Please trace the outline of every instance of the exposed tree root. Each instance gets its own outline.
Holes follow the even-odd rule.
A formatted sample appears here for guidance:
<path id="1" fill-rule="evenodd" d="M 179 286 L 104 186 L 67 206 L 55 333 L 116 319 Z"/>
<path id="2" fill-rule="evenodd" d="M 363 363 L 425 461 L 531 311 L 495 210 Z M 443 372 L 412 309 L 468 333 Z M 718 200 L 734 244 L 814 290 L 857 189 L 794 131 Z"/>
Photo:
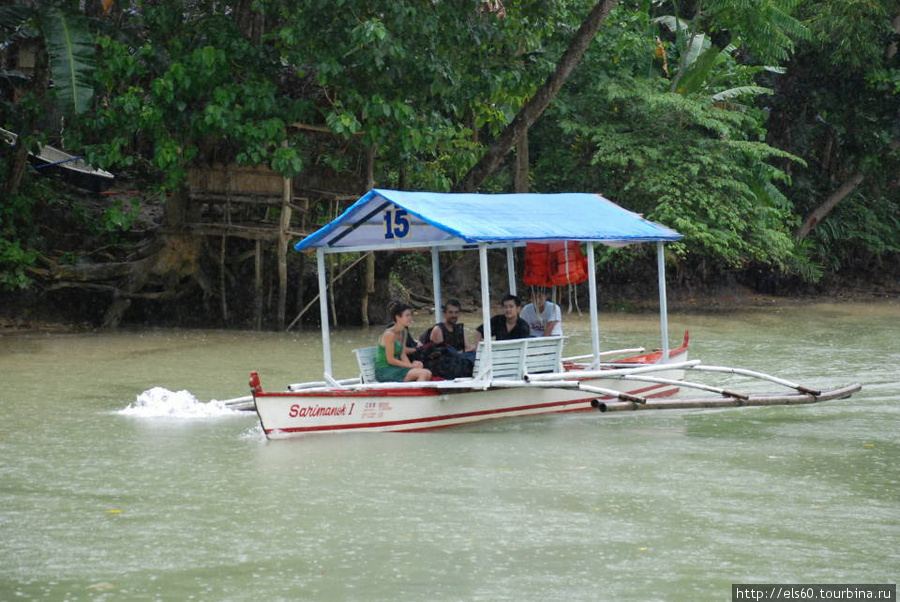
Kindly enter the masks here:
<path id="1" fill-rule="evenodd" d="M 111 299 L 103 320 L 103 328 L 116 328 L 135 299 L 159 301 L 174 300 L 205 281 L 201 273 L 200 257 L 203 244 L 203 237 L 191 234 L 178 234 L 168 233 L 155 235 L 138 243 L 124 261 L 106 262 L 80 262 L 73 264 L 62 263 L 57 259 L 40 256 L 38 261 L 43 267 L 31 268 L 32 272 L 44 286 L 45 292 L 63 289 L 79 289 L 110 293 Z"/>

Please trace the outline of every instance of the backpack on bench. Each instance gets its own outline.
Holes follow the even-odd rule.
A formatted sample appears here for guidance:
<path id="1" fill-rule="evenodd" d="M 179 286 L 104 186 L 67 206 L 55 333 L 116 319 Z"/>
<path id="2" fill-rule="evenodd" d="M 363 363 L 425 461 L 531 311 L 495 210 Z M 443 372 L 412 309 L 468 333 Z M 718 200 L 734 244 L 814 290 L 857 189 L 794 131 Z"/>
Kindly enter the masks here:
<path id="1" fill-rule="evenodd" d="M 433 375 L 447 379 L 466 377 L 471 377 L 473 373 L 474 361 L 459 355 L 454 348 L 442 345 L 427 344 L 420 347 L 420 353 L 424 366 L 430 370 Z"/>

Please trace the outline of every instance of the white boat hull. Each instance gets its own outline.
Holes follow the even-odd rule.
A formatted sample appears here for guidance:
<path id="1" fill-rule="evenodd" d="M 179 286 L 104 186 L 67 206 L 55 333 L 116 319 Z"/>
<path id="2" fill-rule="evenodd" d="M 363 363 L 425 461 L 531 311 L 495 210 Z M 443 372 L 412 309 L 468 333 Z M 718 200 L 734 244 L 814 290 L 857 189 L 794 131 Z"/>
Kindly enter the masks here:
<path id="1" fill-rule="evenodd" d="M 462 383 L 449 383 L 446 389 L 439 384 L 432 387 L 403 387 L 355 390 L 335 388 L 324 391 L 292 391 L 273 393 L 259 391 L 255 392 L 255 406 L 265 435 L 271 439 L 289 438 L 308 433 L 354 432 L 419 431 L 451 427 L 491 419 L 537 415 L 537 414 L 594 410 L 597 401 L 612 401 L 616 398 L 570 387 L 542 386 L 513 386 L 495 381 L 496 386 L 466 386 Z M 585 385 L 609 389 L 647 398 L 669 397 L 680 391 L 676 385 L 602 378 L 579 381 Z M 663 370 L 652 374 L 673 379 L 683 378 L 683 370 Z"/>

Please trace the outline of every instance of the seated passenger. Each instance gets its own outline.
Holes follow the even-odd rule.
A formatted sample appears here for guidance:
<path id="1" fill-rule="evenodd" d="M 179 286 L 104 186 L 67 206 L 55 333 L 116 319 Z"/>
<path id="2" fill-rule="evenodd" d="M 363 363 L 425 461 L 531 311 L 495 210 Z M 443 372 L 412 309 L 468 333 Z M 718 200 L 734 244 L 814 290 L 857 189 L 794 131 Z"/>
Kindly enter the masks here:
<path id="1" fill-rule="evenodd" d="M 506 294 L 501 301 L 504 313 L 499 315 L 493 316 L 490 321 L 491 333 L 496 340 L 505 340 L 525 338 L 529 338 L 530 334 L 529 324 L 520 318 L 519 314 L 521 303 L 518 297 L 510 294 Z M 484 325 L 480 325 L 477 330 L 479 342 L 484 336 Z"/>
<path id="2" fill-rule="evenodd" d="M 409 328 L 404 328 L 402 337 L 399 339 L 404 341 L 404 349 L 410 361 L 421 360 L 419 352 L 423 343 L 413 337 Z M 389 306 L 389 315 L 393 315 L 393 310 L 402 303 L 398 301 L 392 301 Z M 393 321 L 385 326 L 388 330 L 392 327 Z"/>
<path id="3" fill-rule="evenodd" d="M 562 336 L 561 319 L 561 311 L 558 305 L 548 300 L 548 290 L 543 287 L 536 287 L 533 291 L 532 296 L 533 302 L 528 304 L 522 309 L 521 318 L 529 324 L 531 337 L 556 336 Z"/>
<path id="4" fill-rule="evenodd" d="M 461 311 L 461 305 L 459 301 L 452 299 L 447 301 L 443 309 L 443 322 L 434 325 L 423 333 L 419 340 L 424 344 L 430 342 L 436 345 L 445 345 L 460 353 L 468 352 L 475 349 L 475 345 L 469 344 L 466 339 L 464 325 L 458 321 Z"/>
<path id="5" fill-rule="evenodd" d="M 376 350 L 375 369 L 376 379 L 380 382 L 396 382 L 427 381 L 431 379 L 432 375 L 430 371 L 424 368 L 421 361 L 409 361 L 404 345 L 406 335 L 404 331 L 412 324 L 412 315 L 409 306 L 400 303 L 391 305 L 391 315 L 393 323 L 381 336 Z"/>

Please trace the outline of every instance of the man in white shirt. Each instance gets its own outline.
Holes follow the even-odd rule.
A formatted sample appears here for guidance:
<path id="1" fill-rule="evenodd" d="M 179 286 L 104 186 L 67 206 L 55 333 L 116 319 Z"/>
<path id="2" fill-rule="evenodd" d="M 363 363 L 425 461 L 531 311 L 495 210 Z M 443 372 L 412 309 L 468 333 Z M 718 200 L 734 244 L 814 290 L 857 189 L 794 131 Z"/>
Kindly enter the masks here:
<path id="1" fill-rule="evenodd" d="M 532 297 L 534 302 L 528 304 L 522 309 L 520 317 L 529 324 L 532 337 L 553 336 L 562 336 L 561 319 L 561 311 L 558 305 L 547 300 L 548 292 L 545 287 L 535 287 Z"/>

